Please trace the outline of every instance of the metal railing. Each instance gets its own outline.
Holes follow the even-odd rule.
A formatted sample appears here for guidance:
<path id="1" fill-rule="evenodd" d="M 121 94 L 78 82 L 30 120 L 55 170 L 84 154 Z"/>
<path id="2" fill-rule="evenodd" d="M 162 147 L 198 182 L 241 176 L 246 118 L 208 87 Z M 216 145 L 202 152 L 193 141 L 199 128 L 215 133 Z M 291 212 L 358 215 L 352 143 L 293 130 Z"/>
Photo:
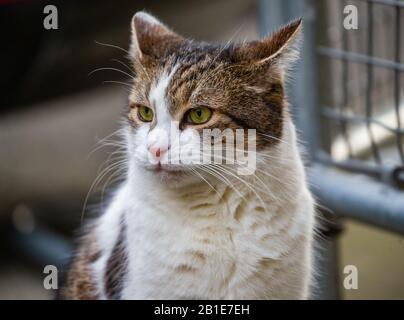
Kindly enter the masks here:
<path id="1" fill-rule="evenodd" d="M 266 34 L 280 25 L 300 16 L 304 19 L 304 42 L 302 50 L 302 60 L 296 80 L 288 92 L 297 126 L 310 157 L 309 176 L 313 192 L 319 203 L 329 210 L 320 210 L 329 222 L 323 229 L 325 238 L 317 263 L 320 270 L 317 280 L 315 298 L 339 298 L 339 284 L 337 268 L 338 258 L 335 239 L 340 227 L 338 223 L 340 217 L 352 218 L 404 235 L 404 98 L 404 82 L 401 78 L 404 70 L 404 0 L 305 0 L 301 1 L 285 0 L 260 0 L 259 7 L 262 34 Z M 354 5 L 358 8 L 359 18 L 358 30 L 348 30 L 343 27 L 345 5 Z"/>
<path id="2" fill-rule="evenodd" d="M 370 149 L 374 165 L 373 171 L 379 179 L 388 179 L 384 181 L 395 184 L 400 187 L 404 186 L 404 175 L 403 171 L 404 159 L 404 142 L 403 138 L 404 130 L 401 125 L 402 121 L 401 108 L 401 74 L 404 70 L 404 64 L 400 63 L 402 54 L 401 41 L 402 32 L 401 27 L 401 14 L 403 7 L 404 1 L 359 0 L 355 2 L 363 2 L 366 6 L 366 32 L 366 54 L 353 53 L 347 40 L 349 31 L 339 27 L 342 44 L 342 49 L 321 46 L 317 47 L 317 53 L 321 56 L 331 59 L 343 61 L 340 87 L 342 95 L 341 103 L 336 108 L 322 106 L 321 111 L 322 116 L 328 121 L 337 123 L 342 138 L 348 151 L 347 159 L 335 162 L 330 156 L 330 162 L 348 170 L 355 171 L 361 169 L 359 163 L 351 161 L 354 157 L 348 128 L 349 124 L 364 125 L 370 142 Z M 394 88 L 394 98 L 392 109 L 394 108 L 395 126 L 387 124 L 377 118 L 374 114 L 373 91 L 377 89 L 374 84 L 374 72 L 375 68 L 390 70 L 395 73 L 390 85 Z M 383 21 L 382 28 L 387 29 L 386 24 L 394 25 L 393 36 L 384 42 L 391 50 L 394 56 L 394 60 L 375 57 L 374 52 L 375 43 L 374 16 L 379 14 L 380 7 L 375 7 L 375 4 L 394 7 L 393 19 L 387 22 Z M 365 108 L 360 112 L 354 113 L 349 110 L 349 96 L 348 63 L 363 64 L 366 68 L 366 83 L 364 87 L 359 89 L 365 91 Z M 375 125 L 395 136 L 398 156 L 397 162 L 387 167 L 383 164 L 382 155 L 373 131 Z M 339 10 L 343 12 L 343 6 L 348 5 L 347 1 L 339 0 Z M 326 156 L 322 155 L 320 159 L 325 160 Z M 350 5 L 356 1 L 349 1 Z M 363 166 L 370 166 L 364 163 Z"/>
<path id="3" fill-rule="evenodd" d="M 330 72 L 333 89 L 339 96 L 331 100 L 332 106 L 326 105 L 321 97 L 318 100 L 318 109 L 322 118 L 322 122 L 336 129 L 333 136 L 329 137 L 327 147 L 316 151 L 314 159 L 325 166 L 342 170 L 341 177 L 345 177 L 341 185 L 335 184 L 333 195 L 325 194 L 331 190 L 324 187 L 329 181 L 314 178 L 319 187 L 316 194 L 332 209 L 343 215 L 352 217 L 404 234 L 404 194 L 401 190 L 404 186 L 404 130 L 402 126 L 404 115 L 404 102 L 401 98 L 402 93 L 401 76 L 404 69 L 402 43 L 402 16 L 404 12 L 404 1 L 366 0 L 347 1 L 341 0 L 327 3 L 333 12 L 343 12 L 345 5 L 357 5 L 360 17 L 359 30 L 346 30 L 343 26 L 343 17 L 327 19 L 324 31 L 334 28 L 334 40 L 326 39 L 326 45 L 316 46 L 314 50 L 322 64 L 328 66 L 320 71 Z M 365 199 L 361 197 L 360 190 L 366 190 L 368 195 Z M 353 178 L 354 174 L 364 175 L 361 179 Z M 351 71 L 362 67 L 356 76 Z M 385 48 L 377 53 L 377 46 Z M 339 75 L 332 71 L 339 67 Z M 330 178 L 334 178 L 335 173 L 330 173 Z M 389 58 L 376 56 L 381 54 Z M 341 187 L 340 194 L 335 193 Z M 379 32 L 375 33 L 376 25 Z M 380 30 L 385 33 L 383 38 Z"/>

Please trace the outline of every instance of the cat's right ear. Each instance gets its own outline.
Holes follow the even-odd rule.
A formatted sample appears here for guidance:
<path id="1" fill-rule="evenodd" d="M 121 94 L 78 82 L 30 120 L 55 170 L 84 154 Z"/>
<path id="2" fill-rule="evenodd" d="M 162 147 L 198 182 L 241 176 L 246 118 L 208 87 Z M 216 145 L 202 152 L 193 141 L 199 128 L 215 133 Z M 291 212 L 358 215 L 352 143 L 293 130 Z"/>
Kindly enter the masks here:
<path id="1" fill-rule="evenodd" d="M 286 68 L 294 62 L 298 58 L 300 38 L 302 26 L 302 19 L 298 19 L 284 26 L 269 36 L 260 41 L 253 41 L 242 45 L 235 49 L 235 60 L 239 62 L 247 62 L 256 65 L 267 65 L 271 63 L 276 63 Z"/>
<path id="2" fill-rule="evenodd" d="M 172 31 L 150 14 L 143 12 L 137 12 L 132 19 L 131 28 L 132 26 L 132 35 L 130 53 L 131 58 L 141 61 L 148 58 L 158 59 L 165 55 L 169 51 L 180 44 L 184 39 L 184 38 Z"/>

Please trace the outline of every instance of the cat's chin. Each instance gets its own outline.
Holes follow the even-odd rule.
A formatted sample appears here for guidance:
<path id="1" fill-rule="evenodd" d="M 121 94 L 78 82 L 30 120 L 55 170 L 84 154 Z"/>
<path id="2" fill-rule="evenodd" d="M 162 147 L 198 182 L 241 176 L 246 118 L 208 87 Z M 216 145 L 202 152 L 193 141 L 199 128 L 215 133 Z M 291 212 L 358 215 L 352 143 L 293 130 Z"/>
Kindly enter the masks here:
<path id="1" fill-rule="evenodd" d="M 185 171 L 180 167 L 176 166 L 160 165 L 154 165 L 156 166 L 151 166 L 145 167 L 145 169 L 148 173 L 149 174 L 158 179 L 162 182 L 165 183 L 175 183 L 177 184 L 182 182 L 180 181 L 183 181 L 185 175 Z"/>

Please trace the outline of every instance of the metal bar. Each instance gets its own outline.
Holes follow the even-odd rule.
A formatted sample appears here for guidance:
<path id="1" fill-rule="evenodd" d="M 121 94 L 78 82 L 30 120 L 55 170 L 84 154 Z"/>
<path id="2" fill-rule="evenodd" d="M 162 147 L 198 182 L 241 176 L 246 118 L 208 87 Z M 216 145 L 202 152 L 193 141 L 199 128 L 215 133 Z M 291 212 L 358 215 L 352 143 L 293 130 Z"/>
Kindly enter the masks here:
<path id="1" fill-rule="evenodd" d="M 319 21 L 319 16 L 316 16 L 316 1 L 310 0 L 300 1 L 300 8 L 297 8 L 297 1 L 290 1 L 290 7 L 300 11 L 300 16 L 303 17 L 304 24 L 303 31 L 304 40 L 301 50 L 301 57 L 297 77 L 293 89 L 295 93 L 294 100 L 296 104 L 295 111 L 298 129 L 301 134 L 302 141 L 307 142 L 307 148 L 309 159 L 313 160 L 315 156 L 315 151 L 319 149 L 325 149 L 329 147 L 326 135 L 319 132 L 323 132 L 321 126 L 325 124 L 321 120 L 318 101 L 319 100 L 318 93 L 314 88 L 317 88 L 319 83 L 318 74 L 318 61 L 316 60 L 315 49 L 318 35 L 317 32 L 317 24 Z M 298 15 L 299 11 L 294 13 Z"/>
<path id="2" fill-rule="evenodd" d="M 343 64 L 342 71 L 342 89 L 343 87 L 342 94 L 342 105 L 337 106 L 340 113 L 343 113 L 347 108 L 349 96 L 348 85 L 348 78 L 349 74 L 348 61 L 343 59 L 342 64 Z M 341 129 L 341 133 L 347 146 L 349 157 L 352 157 L 352 148 L 350 142 L 348 131 L 348 122 L 344 118 L 340 117 L 338 119 Z M 347 33 L 344 28 L 341 23 L 340 31 L 342 34 L 342 51 L 349 51 L 348 46 L 348 40 Z M 343 12 L 343 9 L 347 3 L 345 0 L 340 3 L 340 11 Z"/>
<path id="3" fill-rule="evenodd" d="M 342 118 L 346 121 L 354 122 L 359 123 L 365 123 L 370 122 L 379 126 L 391 132 L 396 133 L 401 135 L 404 134 L 404 128 L 394 128 L 374 118 L 369 118 L 366 116 L 357 115 L 355 114 L 341 113 L 330 107 L 328 107 L 324 106 L 321 111 L 322 115 L 328 118 L 337 119 Z"/>
<path id="4" fill-rule="evenodd" d="M 400 234 L 404 234 L 404 198 L 403 193 L 396 189 L 382 184 L 364 175 L 357 174 L 355 175 L 321 165 L 316 165 L 309 169 L 309 179 L 311 183 L 313 192 L 321 205 L 325 206 L 337 215 L 356 219 Z"/>
<path id="5" fill-rule="evenodd" d="M 380 164 L 381 160 L 377 145 L 374 138 L 373 133 L 371 126 L 372 111 L 373 107 L 372 101 L 373 85 L 373 67 L 370 63 L 367 66 L 367 74 L 366 97 L 366 119 L 367 117 L 366 126 L 371 145 L 371 149 L 375 162 Z M 369 56 L 373 56 L 373 3 L 368 1 L 368 21 L 367 55 Z"/>
<path id="6" fill-rule="evenodd" d="M 330 48 L 322 46 L 317 46 L 317 52 L 319 55 L 335 59 L 340 59 L 354 62 L 362 64 L 369 64 L 375 66 L 393 70 L 397 70 L 404 73 L 404 64 L 384 59 L 370 56 L 362 54 L 351 52 L 346 52 L 338 49 Z"/>
<path id="7" fill-rule="evenodd" d="M 400 77 L 400 73 L 395 69 L 394 80 L 395 85 L 394 89 L 395 111 L 397 120 L 397 126 L 398 132 L 401 128 L 400 107 Z M 401 50 L 400 46 L 401 34 L 400 8 L 396 6 L 395 29 L 395 41 L 396 45 L 395 50 L 395 59 L 397 63 L 400 63 Z M 396 139 L 398 151 L 402 164 L 404 164 L 404 155 L 402 139 L 401 133 L 397 132 Z"/>
<path id="8" fill-rule="evenodd" d="M 314 162 L 316 151 L 321 150 L 329 151 L 331 138 L 327 131 L 328 121 L 321 120 L 320 107 L 319 101 L 329 101 L 328 93 L 332 89 L 328 77 L 330 73 L 325 70 L 330 70 L 330 65 L 319 61 L 316 52 L 316 45 L 320 42 L 328 43 L 327 35 L 323 31 L 327 26 L 327 5 L 326 1 L 307 0 L 303 2 L 305 6 L 303 18 L 304 22 L 304 43 L 302 55 L 302 61 L 300 77 L 296 82 L 297 92 L 297 101 L 299 104 L 297 109 L 298 119 L 297 127 L 303 133 L 303 137 L 309 144 L 311 159 Z M 324 239 L 319 246 L 315 248 L 315 267 L 317 271 L 315 288 L 313 288 L 312 298 L 317 299 L 340 299 L 339 283 L 340 283 L 338 258 L 339 254 L 338 249 L 338 232 L 335 232 L 335 225 L 332 218 L 327 218 L 322 225 L 321 238 Z M 296 6 L 296 0 L 291 6 Z M 323 211 L 321 214 L 327 215 Z"/>
<path id="9" fill-rule="evenodd" d="M 339 264 L 338 243 L 336 239 L 341 230 L 341 226 L 337 227 L 339 218 L 334 215 L 330 215 L 330 213 L 319 211 L 318 214 L 322 217 L 318 219 L 328 223 L 322 223 L 322 225 L 318 231 L 322 240 L 316 249 L 317 253 L 314 257 L 317 272 L 315 284 L 312 289 L 312 294 L 310 299 L 323 300 L 335 300 L 339 298 L 341 294 L 340 290 L 341 284 L 339 273 Z"/>
<path id="10" fill-rule="evenodd" d="M 381 178 L 381 166 L 377 166 L 373 164 L 364 163 L 364 161 L 352 159 L 348 159 L 341 161 L 334 161 L 330 155 L 320 151 L 317 155 L 317 161 L 322 164 L 349 171 L 351 172 L 365 174 L 371 177 L 376 178 Z"/>
<path id="11" fill-rule="evenodd" d="M 318 152 L 316 155 L 316 160 L 320 163 L 324 165 L 328 165 L 354 173 L 358 173 L 365 174 L 369 176 L 380 180 L 389 185 L 399 188 L 404 189 L 404 166 L 388 165 L 377 165 L 365 161 L 353 159 L 348 159 L 340 161 L 334 161 L 330 155 L 324 152 Z"/>
<path id="12" fill-rule="evenodd" d="M 297 101 L 300 103 L 297 109 L 298 115 L 298 128 L 304 135 L 304 139 L 309 143 L 311 160 L 315 161 L 315 155 L 318 150 L 324 150 L 329 153 L 331 142 L 331 136 L 327 130 L 329 121 L 321 118 L 319 101 L 330 101 L 329 93 L 332 87 L 328 77 L 330 73 L 330 65 L 319 60 L 316 54 L 316 49 L 317 43 L 328 43 L 327 34 L 322 31 L 328 26 L 327 15 L 327 5 L 326 1 L 307 0 L 305 1 L 294 1 L 293 6 L 298 2 L 303 2 L 305 6 L 304 16 L 304 45 L 302 55 L 301 75 L 296 84 L 298 91 Z M 335 225 L 332 218 L 326 218 L 322 224 L 323 228 L 320 232 L 321 239 L 324 239 L 319 246 L 315 248 L 315 267 L 317 271 L 316 278 L 316 283 L 313 289 L 312 298 L 317 299 L 340 299 L 339 283 L 340 283 L 338 258 L 339 254 L 338 245 L 338 232 L 335 232 Z M 321 211 L 320 215 L 327 215 Z"/>
<path id="13" fill-rule="evenodd" d="M 317 43 L 321 42 L 328 43 L 327 35 L 323 31 L 327 26 L 327 5 L 326 1 L 307 0 L 298 2 L 304 4 L 304 37 L 300 78 L 296 81 L 297 93 L 297 101 L 299 105 L 297 109 L 298 119 L 297 127 L 303 134 L 304 140 L 308 142 L 312 161 L 315 161 L 315 152 L 321 149 L 329 152 L 331 138 L 327 130 L 328 122 L 321 119 L 319 100 L 327 102 L 329 98 L 327 94 L 331 89 L 331 85 L 328 78 L 330 66 L 328 63 L 319 63 L 318 56 L 315 54 Z M 339 277 L 338 250 L 338 232 L 328 232 L 325 234 L 322 229 L 321 236 L 323 240 L 319 246 L 315 248 L 315 267 L 317 271 L 315 287 L 313 291 L 312 298 L 317 299 L 340 299 L 339 285 L 340 281 Z M 322 226 L 328 231 L 334 231 L 335 225 L 331 222 L 335 219 L 330 218 L 322 221 L 327 221 Z M 296 7 L 295 0 L 292 5 Z M 320 214 L 327 214 L 323 212 Z"/>

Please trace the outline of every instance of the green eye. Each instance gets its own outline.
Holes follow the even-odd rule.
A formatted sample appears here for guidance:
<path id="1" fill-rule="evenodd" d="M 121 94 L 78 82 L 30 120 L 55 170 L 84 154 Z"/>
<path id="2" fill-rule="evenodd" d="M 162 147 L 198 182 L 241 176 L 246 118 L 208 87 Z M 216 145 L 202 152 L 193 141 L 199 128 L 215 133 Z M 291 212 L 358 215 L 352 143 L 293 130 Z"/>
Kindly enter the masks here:
<path id="1" fill-rule="evenodd" d="M 188 121 L 194 124 L 201 124 L 205 123 L 210 119 L 212 115 L 212 111 L 208 107 L 202 106 L 201 107 L 197 107 L 190 110 L 188 114 Z"/>
<path id="2" fill-rule="evenodd" d="M 153 112 L 150 108 L 143 106 L 139 106 L 138 109 L 138 115 L 140 120 L 146 122 L 151 122 L 153 119 Z"/>

